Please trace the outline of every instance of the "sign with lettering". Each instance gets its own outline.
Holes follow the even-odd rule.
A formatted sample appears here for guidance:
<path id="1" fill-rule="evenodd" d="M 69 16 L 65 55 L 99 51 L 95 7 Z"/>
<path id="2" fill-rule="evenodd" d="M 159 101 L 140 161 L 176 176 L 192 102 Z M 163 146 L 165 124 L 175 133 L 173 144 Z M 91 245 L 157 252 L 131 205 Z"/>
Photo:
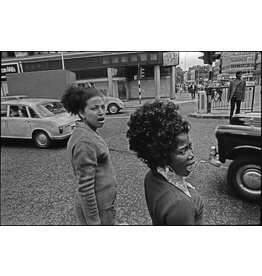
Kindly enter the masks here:
<path id="1" fill-rule="evenodd" d="M 167 52 L 163 53 L 163 66 L 175 66 L 179 64 L 179 52 Z"/>
<path id="2" fill-rule="evenodd" d="M 8 63 L 4 64 L 1 64 L 1 80 L 6 80 L 6 74 L 13 73 L 20 73 L 19 63 L 18 65 L 18 63 Z"/>

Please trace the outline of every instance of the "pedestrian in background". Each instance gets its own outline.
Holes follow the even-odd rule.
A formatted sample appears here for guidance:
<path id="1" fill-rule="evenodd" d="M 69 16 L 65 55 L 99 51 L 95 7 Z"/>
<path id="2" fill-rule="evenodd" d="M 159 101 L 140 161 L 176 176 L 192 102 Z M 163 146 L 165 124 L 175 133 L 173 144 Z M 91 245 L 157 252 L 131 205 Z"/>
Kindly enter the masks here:
<path id="1" fill-rule="evenodd" d="M 230 123 L 231 123 L 235 107 L 236 104 L 236 112 L 234 113 L 238 114 L 240 113 L 241 103 L 242 102 L 244 102 L 245 98 L 245 96 L 246 82 L 240 78 L 242 78 L 242 73 L 243 72 L 239 71 L 237 72 L 236 73 L 236 79 L 235 79 L 232 81 L 230 83 L 227 96 L 227 101 L 229 102 L 230 100 Z"/>
<path id="2" fill-rule="evenodd" d="M 116 225 L 116 210 L 115 206 L 116 192 L 116 180 L 113 174 L 112 165 L 110 159 L 108 147 L 102 138 L 97 132 L 97 129 L 102 127 L 105 121 L 105 106 L 102 93 L 93 87 L 82 88 L 71 87 L 67 89 L 62 97 L 61 101 L 68 112 L 74 115 L 79 115 L 82 121 L 77 121 L 74 129 L 67 146 L 74 174 L 77 178 L 77 190 L 75 198 L 75 208 L 78 221 L 80 225 Z"/>
<path id="3" fill-rule="evenodd" d="M 156 101 L 152 103 L 146 103 L 132 114 L 128 123 L 129 128 L 127 134 L 130 149 L 136 152 L 138 158 L 146 163 L 150 169 L 147 173 L 144 180 L 145 195 L 148 209 L 154 225 L 199 225 L 203 224 L 203 217 L 204 203 L 200 195 L 196 190 L 185 178 L 191 173 L 193 164 L 195 163 L 193 150 L 188 134 L 190 127 L 189 123 L 178 113 L 178 107 L 173 102 Z"/>
<path id="4" fill-rule="evenodd" d="M 192 85 L 191 96 L 192 99 L 195 99 L 196 86 L 197 85 L 193 83 Z"/>

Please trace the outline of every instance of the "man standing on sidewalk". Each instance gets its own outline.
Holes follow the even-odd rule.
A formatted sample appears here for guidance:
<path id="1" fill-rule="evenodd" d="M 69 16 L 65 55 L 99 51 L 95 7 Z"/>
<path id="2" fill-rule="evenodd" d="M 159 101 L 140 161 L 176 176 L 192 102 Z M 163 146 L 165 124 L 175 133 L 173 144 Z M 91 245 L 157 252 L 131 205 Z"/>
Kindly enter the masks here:
<path id="1" fill-rule="evenodd" d="M 245 94 L 246 82 L 240 78 L 242 77 L 242 71 L 237 71 L 239 72 L 236 72 L 236 79 L 230 82 L 229 88 L 228 91 L 227 99 L 228 103 L 230 100 L 230 124 L 234 112 L 235 106 L 236 104 L 236 112 L 234 113 L 238 114 L 240 113 L 241 101 L 244 102 L 245 98 Z"/>

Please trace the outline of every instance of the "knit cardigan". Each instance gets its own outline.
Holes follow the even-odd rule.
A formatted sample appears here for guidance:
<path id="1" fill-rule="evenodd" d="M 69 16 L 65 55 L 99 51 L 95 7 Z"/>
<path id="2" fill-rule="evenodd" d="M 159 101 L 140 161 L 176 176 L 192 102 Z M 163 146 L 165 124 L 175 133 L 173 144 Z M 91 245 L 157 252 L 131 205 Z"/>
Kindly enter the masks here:
<path id="1" fill-rule="evenodd" d="M 81 224 L 92 225 L 111 225 L 115 224 L 115 211 L 114 204 L 116 196 L 116 180 L 114 176 L 108 148 L 101 136 L 82 122 L 76 122 L 76 126 L 68 142 L 68 150 L 74 174 L 77 178 L 76 208 L 77 216 Z"/>
<path id="2" fill-rule="evenodd" d="M 203 200 L 198 192 L 194 189 L 188 187 L 191 197 L 187 195 L 182 191 L 170 183 L 161 175 L 156 171 L 150 170 L 145 177 L 144 183 L 146 200 L 149 212 L 152 219 L 153 225 L 203 225 L 203 218 L 204 204 Z"/>

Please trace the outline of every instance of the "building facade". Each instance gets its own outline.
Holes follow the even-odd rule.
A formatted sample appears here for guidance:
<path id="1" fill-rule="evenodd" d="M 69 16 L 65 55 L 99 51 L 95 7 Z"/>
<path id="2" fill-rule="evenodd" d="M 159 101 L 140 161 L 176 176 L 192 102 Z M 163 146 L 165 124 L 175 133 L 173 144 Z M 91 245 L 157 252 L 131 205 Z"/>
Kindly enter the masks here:
<path id="1" fill-rule="evenodd" d="M 239 51 L 237 52 L 221 52 L 221 60 L 222 64 L 221 69 L 222 67 L 221 73 L 228 73 L 230 77 L 230 79 L 234 79 L 237 71 L 242 71 L 244 79 L 252 81 L 254 77 L 256 54 L 258 52 L 249 52 L 247 51 L 243 52 Z"/>
<path id="2" fill-rule="evenodd" d="M 257 85 L 261 85 L 261 52 L 257 52 L 255 56 L 255 60 L 254 75 L 254 80 Z"/>
<path id="3" fill-rule="evenodd" d="M 189 68 L 187 78 L 188 76 L 187 81 L 193 82 L 197 84 L 201 84 L 208 81 L 208 79 L 209 69 L 210 65 L 206 65 L 202 66 L 198 65 L 197 66 L 193 66 Z"/>
<path id="4" fill-rule="evenodd" d="M 147 52 L 143 51 L 129 52 L 125 51 L 121 52 L 63 52 L 51 51 L 47 52 L 1 52 L 2 56 L 1 63 L 1 77 L 2 83 L 0 91 L 9 89 L 4 75 L 8 73 L 17 73 L 65 69 L 71 71 L 76 74 L 76 84 L 84 84 L 92 81 L 98 89 L 102 90 L 105 95 L 114 96 L 124 99 L 138 98 L 138 86 L 137 81 L 138 69 L 138 65 L 142 67 L 145 73 L 141 82 L 141 86 L 144 97 L 169 97 L 174 94 L 174 90 L 176 79 L 174 73 L 176 69 L 175 66 L 165 66 L 163 63 L 163 52 L 157 51 L 153 51 Z"/>

